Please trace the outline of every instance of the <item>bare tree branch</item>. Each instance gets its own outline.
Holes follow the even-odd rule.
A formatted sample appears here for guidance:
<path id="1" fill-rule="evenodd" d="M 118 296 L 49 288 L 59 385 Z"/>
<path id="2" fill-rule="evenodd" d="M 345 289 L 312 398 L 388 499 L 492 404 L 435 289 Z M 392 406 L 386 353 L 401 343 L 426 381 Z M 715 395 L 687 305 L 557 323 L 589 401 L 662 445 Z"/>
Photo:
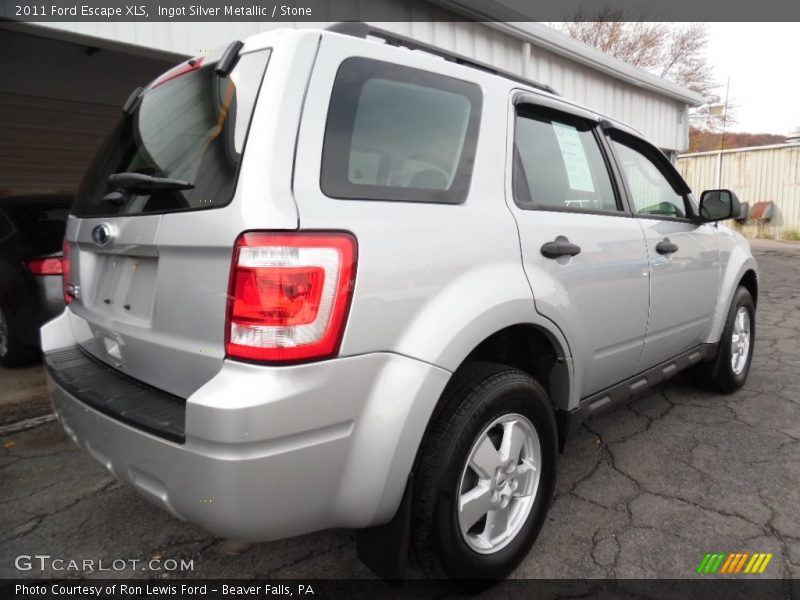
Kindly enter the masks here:
<path id="1" fill-rule="evenodd" d="M 646 22 L 642 20 L 626 21 L 624 11 L 606 6 L 589 13 L 582 9 L 574 15 L 574 21 L 562 23 L 550 23 L 556 28 L 576 39 L 628 63 L 649 71 L 662 78 L 688 88 L 705 96 L 709 96 L 717 86 L 705 55 L 708 39 L 707 27 L 701 23 L 682 24 Z M 710 113 L 702 117 L 710 122 L 714 118 Z"/>

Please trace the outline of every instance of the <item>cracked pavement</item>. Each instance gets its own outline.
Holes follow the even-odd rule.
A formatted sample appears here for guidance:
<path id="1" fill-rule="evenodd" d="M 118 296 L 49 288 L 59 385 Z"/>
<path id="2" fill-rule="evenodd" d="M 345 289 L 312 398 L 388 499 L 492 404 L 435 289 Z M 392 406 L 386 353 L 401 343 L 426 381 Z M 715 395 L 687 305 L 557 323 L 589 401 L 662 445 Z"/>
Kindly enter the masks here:
<path id="1" fill-rule="evenodd" d="M 694 387 L 687 378 L 679 378 L 623 408 L 588 422 L 568 443 L 559 465 L 559 481 L 549 514 L 535 547 L 514 575 L 523 578 L 690 578 L 706 552 L 771 552 L 775 555 L 765 575 L 777 578 L 800 578 L 800 375 L 800 244 L 754 242 L 761 273 L 754 363 L 746 387 L 731 396 L 719 396 Z M 371 578 L 371 573 L 357 560 L 353 531 L 328 531 L 283 541 L 245 546 L 221 540 L 150 505 L 73 445 L 53 421 L 0 439 L 0 504 L 3 526 L 0 530 L 0 577 L 109 576 L 105 574 L 15 570 L 14 557 L 21 554 L 48 554 L 54 557 L 97 560 L 166 558 L 195 560 L 193 573 L 170 573 L 169 577 Z M 111 576 L 158 577 L 164 574 L 128 569 Z M 419 574 L 412 565 L 409 576 Z"/>

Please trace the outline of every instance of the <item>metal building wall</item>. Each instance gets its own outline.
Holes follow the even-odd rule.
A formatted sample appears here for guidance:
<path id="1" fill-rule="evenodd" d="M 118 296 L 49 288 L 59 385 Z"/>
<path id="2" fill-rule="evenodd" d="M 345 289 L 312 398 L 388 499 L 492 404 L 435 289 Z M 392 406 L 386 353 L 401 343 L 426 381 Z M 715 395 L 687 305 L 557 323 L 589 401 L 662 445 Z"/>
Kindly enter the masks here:
<path id="1" fill-rule="evenodd" d="M 680 151 L 688 146 L 687 105 L 663 95 L 626 83 L 571 60 L 480 23 L 391 23 L 386 26 L 400 33 L 485 61 L 503 69 L 518 73 L 537 81 L 550 85 L 566 98 L 623 121 L 640 130 L 652 141 L 661 148 Z"/>
<path id="2" fill-rule="evenodd" d="M 599 73 L 586 66 L 575 63 L 541 48 L 532 47 L 529 71 L 525 74 L 534 79 L 550 84 L 565 97 L 598 111 L 619 119 L 637 129 L 662 149 L 680 152 L 688 146 L 688 108 L 686 104 L 651 91 L 642 89 Z"/>
<path id="3" fill-rule="evenodd" d="M 669 151 L 680 151 L 688 147 L 688 106 L 685 102 L 642 86 L 619 79 L 535 45 L 511 33 L 500 31 L 496 24 L 461 22 L 444 22 L 453 15 L 438 7 L 415 4 L 414 15 L 416 21 L 381 23 L 375 25 L 464 54 L 551 85 L 565 97 L 628 123 L 641 131 L 658 146 Z M 198 23 L 176 22 L 126 23 L 85 22 L 81 23 L 50 23 L 46 25 L 69 32 L 188 55 L 196 55 L 238 39 L 278 27 L 324 27 L 328 22 L 283 24 L 256 22 L 228 23 Z"/>
<path id="4" fill-rule="evenodd" d="M 720 152 L 710 152 L 685 155 L 677 159 L 678 168 L 697 196 L 704 189 L 727 188 L 736 192 L 742 202 L 748 202 L 751 207 L 758 201 L 772 201 L 775 206 L 772 221 L 763 227 L 761 233 L 767 233 L 778 238 L 787 229 L 800 230 L 800 145 L 787 144 L 746 149 L 728 150 L 722 152 L 722 172 L 719 178 Z M 756 223 L 751 220 L 744 227 L 745 233 L 758 234 Z"/>

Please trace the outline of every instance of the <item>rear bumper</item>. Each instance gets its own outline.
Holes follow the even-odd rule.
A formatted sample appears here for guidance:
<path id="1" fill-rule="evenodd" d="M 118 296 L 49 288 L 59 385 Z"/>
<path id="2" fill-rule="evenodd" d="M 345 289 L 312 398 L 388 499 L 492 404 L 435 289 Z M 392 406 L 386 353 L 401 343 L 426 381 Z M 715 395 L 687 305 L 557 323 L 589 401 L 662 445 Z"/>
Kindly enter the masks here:
<path id="1" fill-rule="evenodd" d="M 133 427 L 172 441 L 183 443 L 186 406 L 185 400 L 146 385 L 93 358 L 77 346 L 61 350 L 52 351 L 45 354 L 45 366 L 53 387 L 57 387 L 91 407 Z"/>
<path id="2" fill-rule="evenodd" d="M 182 519 L 191 521 L 222 537 L 248 541 L 267 541 L 333 527 L 367 527 L 389 521 L 396 511 L 428 419 L 451 373 L 425 363 L 394 354 L 377 353 L 288 367 L 265 367 L 227 361 L 219 373 L 186 401 L 185 442 L 165 440 L 98 411 L 48 377 L 55 412 L 70 437 L 118 478 L 127 482 L 154 503 Z M 69 337 L 63 327 L 69 326 L 66 314 L 47 325 L 42 335 L 46 353 Z"/>

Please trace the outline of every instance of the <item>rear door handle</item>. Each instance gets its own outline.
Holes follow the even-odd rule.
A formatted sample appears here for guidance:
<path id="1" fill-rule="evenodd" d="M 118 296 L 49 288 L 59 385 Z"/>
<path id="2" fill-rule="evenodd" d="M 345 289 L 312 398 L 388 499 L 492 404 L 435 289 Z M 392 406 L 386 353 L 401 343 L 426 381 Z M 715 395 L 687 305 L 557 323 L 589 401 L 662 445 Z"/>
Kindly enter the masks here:
<path id="1" fill-rule="evenodd" d="M 679 248 L 676 244 L 670 241 L 668 237 L 663 240 L 656 245 L 656 251 L 660 254 L 664 255 L 667 254 L 671 254 L 677 252 Z"/>
<path id="2" fill-rule="evenodd" d="M 564 236 L 557 236 L 555 240 L 544 244 L 540 250 L 543 256 L 550 259 L 555 259 L 562 256 L 575 256 L 581 252 L 581 248 L 574 244 L 570 243 L 568 239 Z"/>

